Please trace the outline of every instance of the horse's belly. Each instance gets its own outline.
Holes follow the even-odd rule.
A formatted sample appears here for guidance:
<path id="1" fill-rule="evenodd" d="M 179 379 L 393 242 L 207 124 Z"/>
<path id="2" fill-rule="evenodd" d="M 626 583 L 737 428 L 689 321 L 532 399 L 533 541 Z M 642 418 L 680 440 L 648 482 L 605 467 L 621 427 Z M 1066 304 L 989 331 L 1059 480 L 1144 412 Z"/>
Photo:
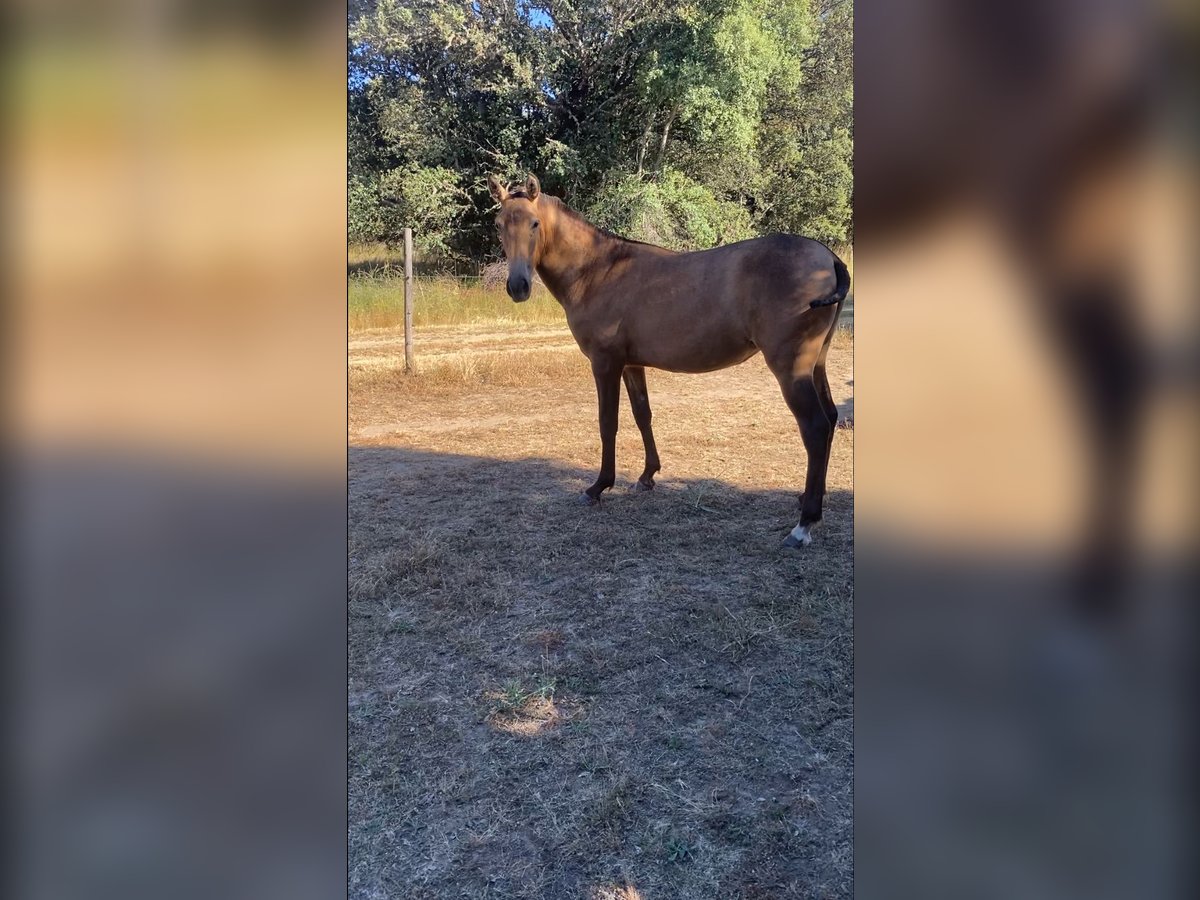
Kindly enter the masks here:
<path id="1" fill-rule="evenodd" d="M 680 373 L 702 373 L 726 368 L 743 362 L 758 352 L 758 348 L 748 340 L 734 337 L 730 335 L 689 335 L 676 333 L 675 335 L 664 335 L 661 339 L 647 342 L 634 342 L 630 349 L 631 364 L 646 366 Z"/>
<path id="2" fill-rule="evenodd" d="M 628 365 L 643 366 L 684 373 L 699 373 L 717 370 L 741 363 L 755 354 L 758 349 L 748 335 L 745 324 L 735 312 L 714 301 L 717 291 L 708 295 L 709 302 L 701 304 L 670 303 L 671 296 L 633 309 L 617 307 L 598 315 L 599 303 L 568 311 L 568 324 L 581 350 L 590 358 L 609 354 L 619 357 Z"/>

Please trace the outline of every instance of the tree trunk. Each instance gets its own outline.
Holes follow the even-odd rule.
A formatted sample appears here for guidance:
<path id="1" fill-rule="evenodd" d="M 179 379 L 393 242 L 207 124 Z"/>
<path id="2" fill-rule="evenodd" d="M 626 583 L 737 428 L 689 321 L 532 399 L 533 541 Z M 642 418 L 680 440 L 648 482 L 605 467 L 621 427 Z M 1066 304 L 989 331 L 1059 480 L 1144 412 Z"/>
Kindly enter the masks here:
<path id="1" fill-rule="evenodd" d="M 671 127 L 676 116 L 676 112 L 672 111 L 668 115 L 660 138 L 657 156 L 655 164 L 655 172 L 661 172 L 663 165 Z"/>
<path id="2" fill-rule="evenodd" d="M 643 176 L 644 172 L 644 163 L 646 155 L 653 132 L 653 115 L 648 120 L 642 136 L 637 155 L 637 168 L 636 173 L 639 178 Z"/>

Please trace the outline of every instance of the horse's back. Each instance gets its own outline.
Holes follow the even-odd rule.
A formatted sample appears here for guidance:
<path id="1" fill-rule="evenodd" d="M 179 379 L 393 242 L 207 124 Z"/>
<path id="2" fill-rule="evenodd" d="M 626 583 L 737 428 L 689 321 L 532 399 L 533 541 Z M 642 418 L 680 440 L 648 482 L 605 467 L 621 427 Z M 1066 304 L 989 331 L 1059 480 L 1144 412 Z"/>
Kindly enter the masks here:
<path id="1" fill-rule="evenodd" d="M 785 298 L 805 302 L 826 298 L 836 288 L 835 255 L 827 246 L 815 240 L 791 234 L 776 233 L 704 250 L 656 257 L 649 268 L 657 269 L 663 280 L 678 288 L 699 289 L 703 295 L 712 297 L 748 289 L 775 299 Z"/>
<path id="2" fill-rule="evenodd" d="M 741 362 L 759 349 L 766 350 L 784 336 L 813 324 L 813 316 L 805 316 L 811 301 L 827 298 L 836 289 L 835 255 L 821 243 L 793 235 L 775 234 L 701 251 L 648 257 L 612 287 L 612 302 L 621 309 L 619 335 L 633 363 L 680 371 L 708 371 Z"/>
<path id="3" fill-rule="evenodd" d="M 835 265 L 837 258 L 827 246 L 815 240 L 791 234 L 773 234 L 730 246 L 731 250 L 739 247 L 740 269 L 747 289 L 763 301 L 774 304 L 787 303 L 806 308 L 813 300 L 821 300 L 831 295 L 837 284 Z"/>

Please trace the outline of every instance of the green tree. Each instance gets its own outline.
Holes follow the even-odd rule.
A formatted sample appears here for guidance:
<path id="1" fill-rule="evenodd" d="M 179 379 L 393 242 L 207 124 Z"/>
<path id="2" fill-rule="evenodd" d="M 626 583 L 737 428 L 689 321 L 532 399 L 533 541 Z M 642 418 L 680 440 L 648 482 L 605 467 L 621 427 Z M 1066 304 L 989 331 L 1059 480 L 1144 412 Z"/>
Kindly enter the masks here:
<path id="1" fill-rule="evenodd" d="M 642 178 L 632 173 L 606 183 L 598 190 L 595 198 L 585 211 L 589 218 L 602 227 L 631 238 L 681 250 L 702 249 L 753 237 L 749 213 L 740 203 L 718 199 L 707 187 L 668 167 L 654 180 Z"/>
<path id="2" fill-rule="evenodd" d="M 816 39 L 804 54 L 796 83 L 776 82 L 770 94 L 759 135 L 759 154 L 764 179 L 755 200 L 755 220 L 759 230 L 801 233 L 835 244 L 852 238 L 853 152 L 853 8 L 851 0 L 819 0 Z"/>
<path id="3" fill-rule="evenodd" d="M 349 30 L 349 141 L 351 237 L 387 239 L 401 214 L 423 230 L 418 243 L 443 254 L 478 259 L 497 253 L 485 180 L 489 172 L 513 179 L 535 170 L 544 188 L 619 231 L 677 246 L 700 247 L 772 230 L 796 231 L 833 242 L 849 238 L 852 160 L 851 3 L 847 0 L 517 0 L 351 0 Z"/>

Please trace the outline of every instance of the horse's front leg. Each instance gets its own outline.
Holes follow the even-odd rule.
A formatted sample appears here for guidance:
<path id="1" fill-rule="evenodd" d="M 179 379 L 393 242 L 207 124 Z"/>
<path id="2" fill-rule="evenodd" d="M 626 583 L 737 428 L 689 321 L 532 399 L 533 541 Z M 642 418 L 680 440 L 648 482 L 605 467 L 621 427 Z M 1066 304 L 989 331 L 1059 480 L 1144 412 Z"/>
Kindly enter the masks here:
<path id="1" fill-rule="evenodd" d="M 603 491 L 615 485 L 615 448 L 618 423 L 620 387 L 623 365 L 610 358 L 598 356 L 592 359 L 592 367 L 597 389 L 599 416 L 599 425 L 602 447 L 602 455 L 600 471 L 597 481 L 584 493 L 588 503 L 598 502 Z"/>
<path id="2" fill-rule="evenodd" d="M 661 468 L 652 429 L 652 414 L 649 401 L 644 367 L 625 367 L 623 376 L 635 420 L 641 433 L 645 449 L 645 466 L 642 474 L 632 489 L 639 492 L 651 490 L 654 486 L 654 476 Z"/>

